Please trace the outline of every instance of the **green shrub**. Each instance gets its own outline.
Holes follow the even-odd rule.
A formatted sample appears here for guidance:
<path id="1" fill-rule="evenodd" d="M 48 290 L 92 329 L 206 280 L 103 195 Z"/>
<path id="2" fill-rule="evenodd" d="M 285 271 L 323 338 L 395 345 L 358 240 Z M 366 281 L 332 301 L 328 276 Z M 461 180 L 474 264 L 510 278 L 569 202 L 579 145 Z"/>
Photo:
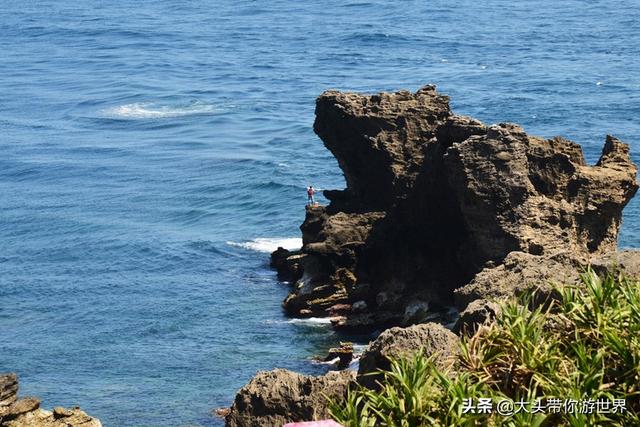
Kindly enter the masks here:
<path id="1" fill-rule="evenodd" d="M 375 426 L 405 427 L 446 426 L 640 426 L 640 284 L 620 276 L 610 275 L 602 279 L 589 269 L 581 277 L 581 285 L 557 287 L 557 296 L 536 308 L 531 308 L 538 296 L 529 294 L 501 305 L 501 313 L 493 324 L 481 326 L 474 336 L 461 338 L 461 355 L 449 371 L 442 371 L 437 368 L 432 357 L 426 357 L 421 353 L 407 360 L 392 360 L 390 370 L 385 372 L 378 391 L 359 387 L 350 391 L 345 401 L 331 403 L 331 415 L 346 427 Z M 492 413 L 474 413 L 464 410 L 465 398 L 476 406 L 481 398 L 490 400 Z M 507 402 L 520 402 L 517 413 L 505 415 L 496 413 L 496 405 L 503 400 Z M 571 410 L 557 405 L 573 399 L 576 409 Z M 620 402 L 624 402 L 625 412 L 620 409 Z"/>

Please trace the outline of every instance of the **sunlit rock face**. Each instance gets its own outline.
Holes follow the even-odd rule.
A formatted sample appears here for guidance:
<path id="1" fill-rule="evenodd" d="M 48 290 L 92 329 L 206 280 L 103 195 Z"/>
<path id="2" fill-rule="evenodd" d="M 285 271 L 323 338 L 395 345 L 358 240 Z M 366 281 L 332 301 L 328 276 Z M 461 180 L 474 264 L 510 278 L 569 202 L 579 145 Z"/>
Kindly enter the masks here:
<path id="1" fill-rule="evenodd" d="M 293 289 L 283 306 L 293 316 L 333 315 L 335 327 L 355 330 L 423 322 L 430 312 L 453 302 L 455 291 L 474 284 L 474 294 L 466 302 L 495 292 L 474 280 L 478 272 L 501 265 L 511 252 L 525 254 L 511 257 L 502 269 L 511 273 L 519 269 L 518 259 L 526 260 L 526 266 L 562 259 L 566 266 L 586 263 L 615 252 L 623 208 L 637 191 L 636 166 L 630 161 L 628 145 L 608 135 L 599 162 L 587 166 L 580 145 L 560 137 L 544 139 L 528 135 L 517 125 L 504 123 L 488 126 L 475 119 L 452 114 L 448 97 L 438 93 L 434 86 L 426 86 L 415 93 L 406 91 L 368 95 L 327 91 L 317 99 L 314 129 L 344 171 L 347 189 L 325 191 L 329 206 L 308 207 L 302 229 L 304 244 L 301 253 L 278 253 L 279 271 L 286 276 L 288 265 L 292 266 Z M 554 264 L 552 270 L 565 271 Z"/>

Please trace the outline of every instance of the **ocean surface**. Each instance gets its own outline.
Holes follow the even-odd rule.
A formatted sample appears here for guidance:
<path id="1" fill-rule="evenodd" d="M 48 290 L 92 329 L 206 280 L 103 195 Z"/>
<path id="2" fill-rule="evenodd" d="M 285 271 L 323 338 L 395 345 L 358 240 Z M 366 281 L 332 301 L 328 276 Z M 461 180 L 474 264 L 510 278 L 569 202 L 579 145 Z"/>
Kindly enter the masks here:
<path id="1" fill-rule="evenodd" d="M 326 369 L 309 361 L 340 339 L 320 323 L 288 321 L 279 307 L 288 290 L 268 267 L 268 252 L 280 244 L 298 247 L 308 183 L 320 188 L 343 188 L 344 182 L 337 164 L 312 131 L 315 98 L 326 88 L 371 92 L 404 88 L 414 90 L 430 82 L 452 97 L 453 110 L 488 122 L 517 121 L 529 132 L 547 137 L 561 134 L 582 144 L 588 161 L 596 162 L 608 132 L 631 144 L 635 161 L 640 163 L 640 6 L 636 0 L 502 1 L 266 1 L 28 0 L 20 2 L 0 0 L 0 371 L 16 371 L 21 377 L 21 394 L 41 396 L 44 407 L 78 405 L 110 426 L 220 426 L 209 411 L 231 403 L 236 391 L 258 370 L 282 367 L 314 374 Z M 636 197 L 625 210 L 620 246 L 640 247 L 640 202 Z"/>

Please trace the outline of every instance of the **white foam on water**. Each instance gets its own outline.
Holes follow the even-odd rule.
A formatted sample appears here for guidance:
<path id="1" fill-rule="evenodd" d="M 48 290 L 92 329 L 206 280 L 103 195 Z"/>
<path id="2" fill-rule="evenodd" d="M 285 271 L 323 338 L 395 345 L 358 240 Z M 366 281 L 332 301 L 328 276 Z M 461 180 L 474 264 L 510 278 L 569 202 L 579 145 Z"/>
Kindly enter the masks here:
<path id="1" fill-rule="evenodd" d="M 310 318 L 303 318 L 305 319 L 296 318 L 288 320 L 287 323 L 303 325 L 308 326 L 324 326 L 332 324 L 330 318 L 322 318 L 312 317 Z"/>
<path id="2" fill-rule="evenodd" d="M 214 113 L 216 110 L 213 105 L 207 104 L 199 101 L 184 105 L 164 105 L 159 103 L 149 102 L 139 102 L 112 107 L 102 111 L 108 117 L 126 119 L 155 119 Z"/>
<path id="3" fill-rule="evenodd" d="M 328 361 L 318 360 L 312 360 L 312 363 L 322 365 L 337 365 L 340 360 L 339 356 L 335 358 Z"/>
<path id="4" fill-rule="evenodd" d="M 299 250 L 302 246 L 302 238 L 257 238 L 247 242 L 226 242 L 230 245 L 260 252 L 270 253 L 274 251 L 279 247 L 290 250 Z"/>

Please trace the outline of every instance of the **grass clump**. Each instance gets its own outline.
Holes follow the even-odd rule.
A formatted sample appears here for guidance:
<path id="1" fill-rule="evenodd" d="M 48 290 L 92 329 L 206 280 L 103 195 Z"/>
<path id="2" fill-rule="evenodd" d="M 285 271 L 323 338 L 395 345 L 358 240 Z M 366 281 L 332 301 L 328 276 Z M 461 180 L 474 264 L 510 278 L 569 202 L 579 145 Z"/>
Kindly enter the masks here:
<path id="1" fill-rule="evenodd" d="M 345 400 L 331 403 L 331 416 L 346 427 L 378 426 L 401 427 L 446 426 L 640 426 L 640 283 L 613 274 L 602 278 L 590 269 L 583 274 L 579 285 L 557 287 L 557 296 L 536 307 L 533 303 L 537 296 L 529 294 L 501 304 L 501 312 L 493 324 L 481 326 L 473 336 L 462 338 L 460 355 L 450 370 L 438 370 L 433 357 L 426 357 L 420 353 L 410 359 L 392 360 L 390 370 L 385 372 L 378 391 L 361 387 L 351 390 Z"/>

